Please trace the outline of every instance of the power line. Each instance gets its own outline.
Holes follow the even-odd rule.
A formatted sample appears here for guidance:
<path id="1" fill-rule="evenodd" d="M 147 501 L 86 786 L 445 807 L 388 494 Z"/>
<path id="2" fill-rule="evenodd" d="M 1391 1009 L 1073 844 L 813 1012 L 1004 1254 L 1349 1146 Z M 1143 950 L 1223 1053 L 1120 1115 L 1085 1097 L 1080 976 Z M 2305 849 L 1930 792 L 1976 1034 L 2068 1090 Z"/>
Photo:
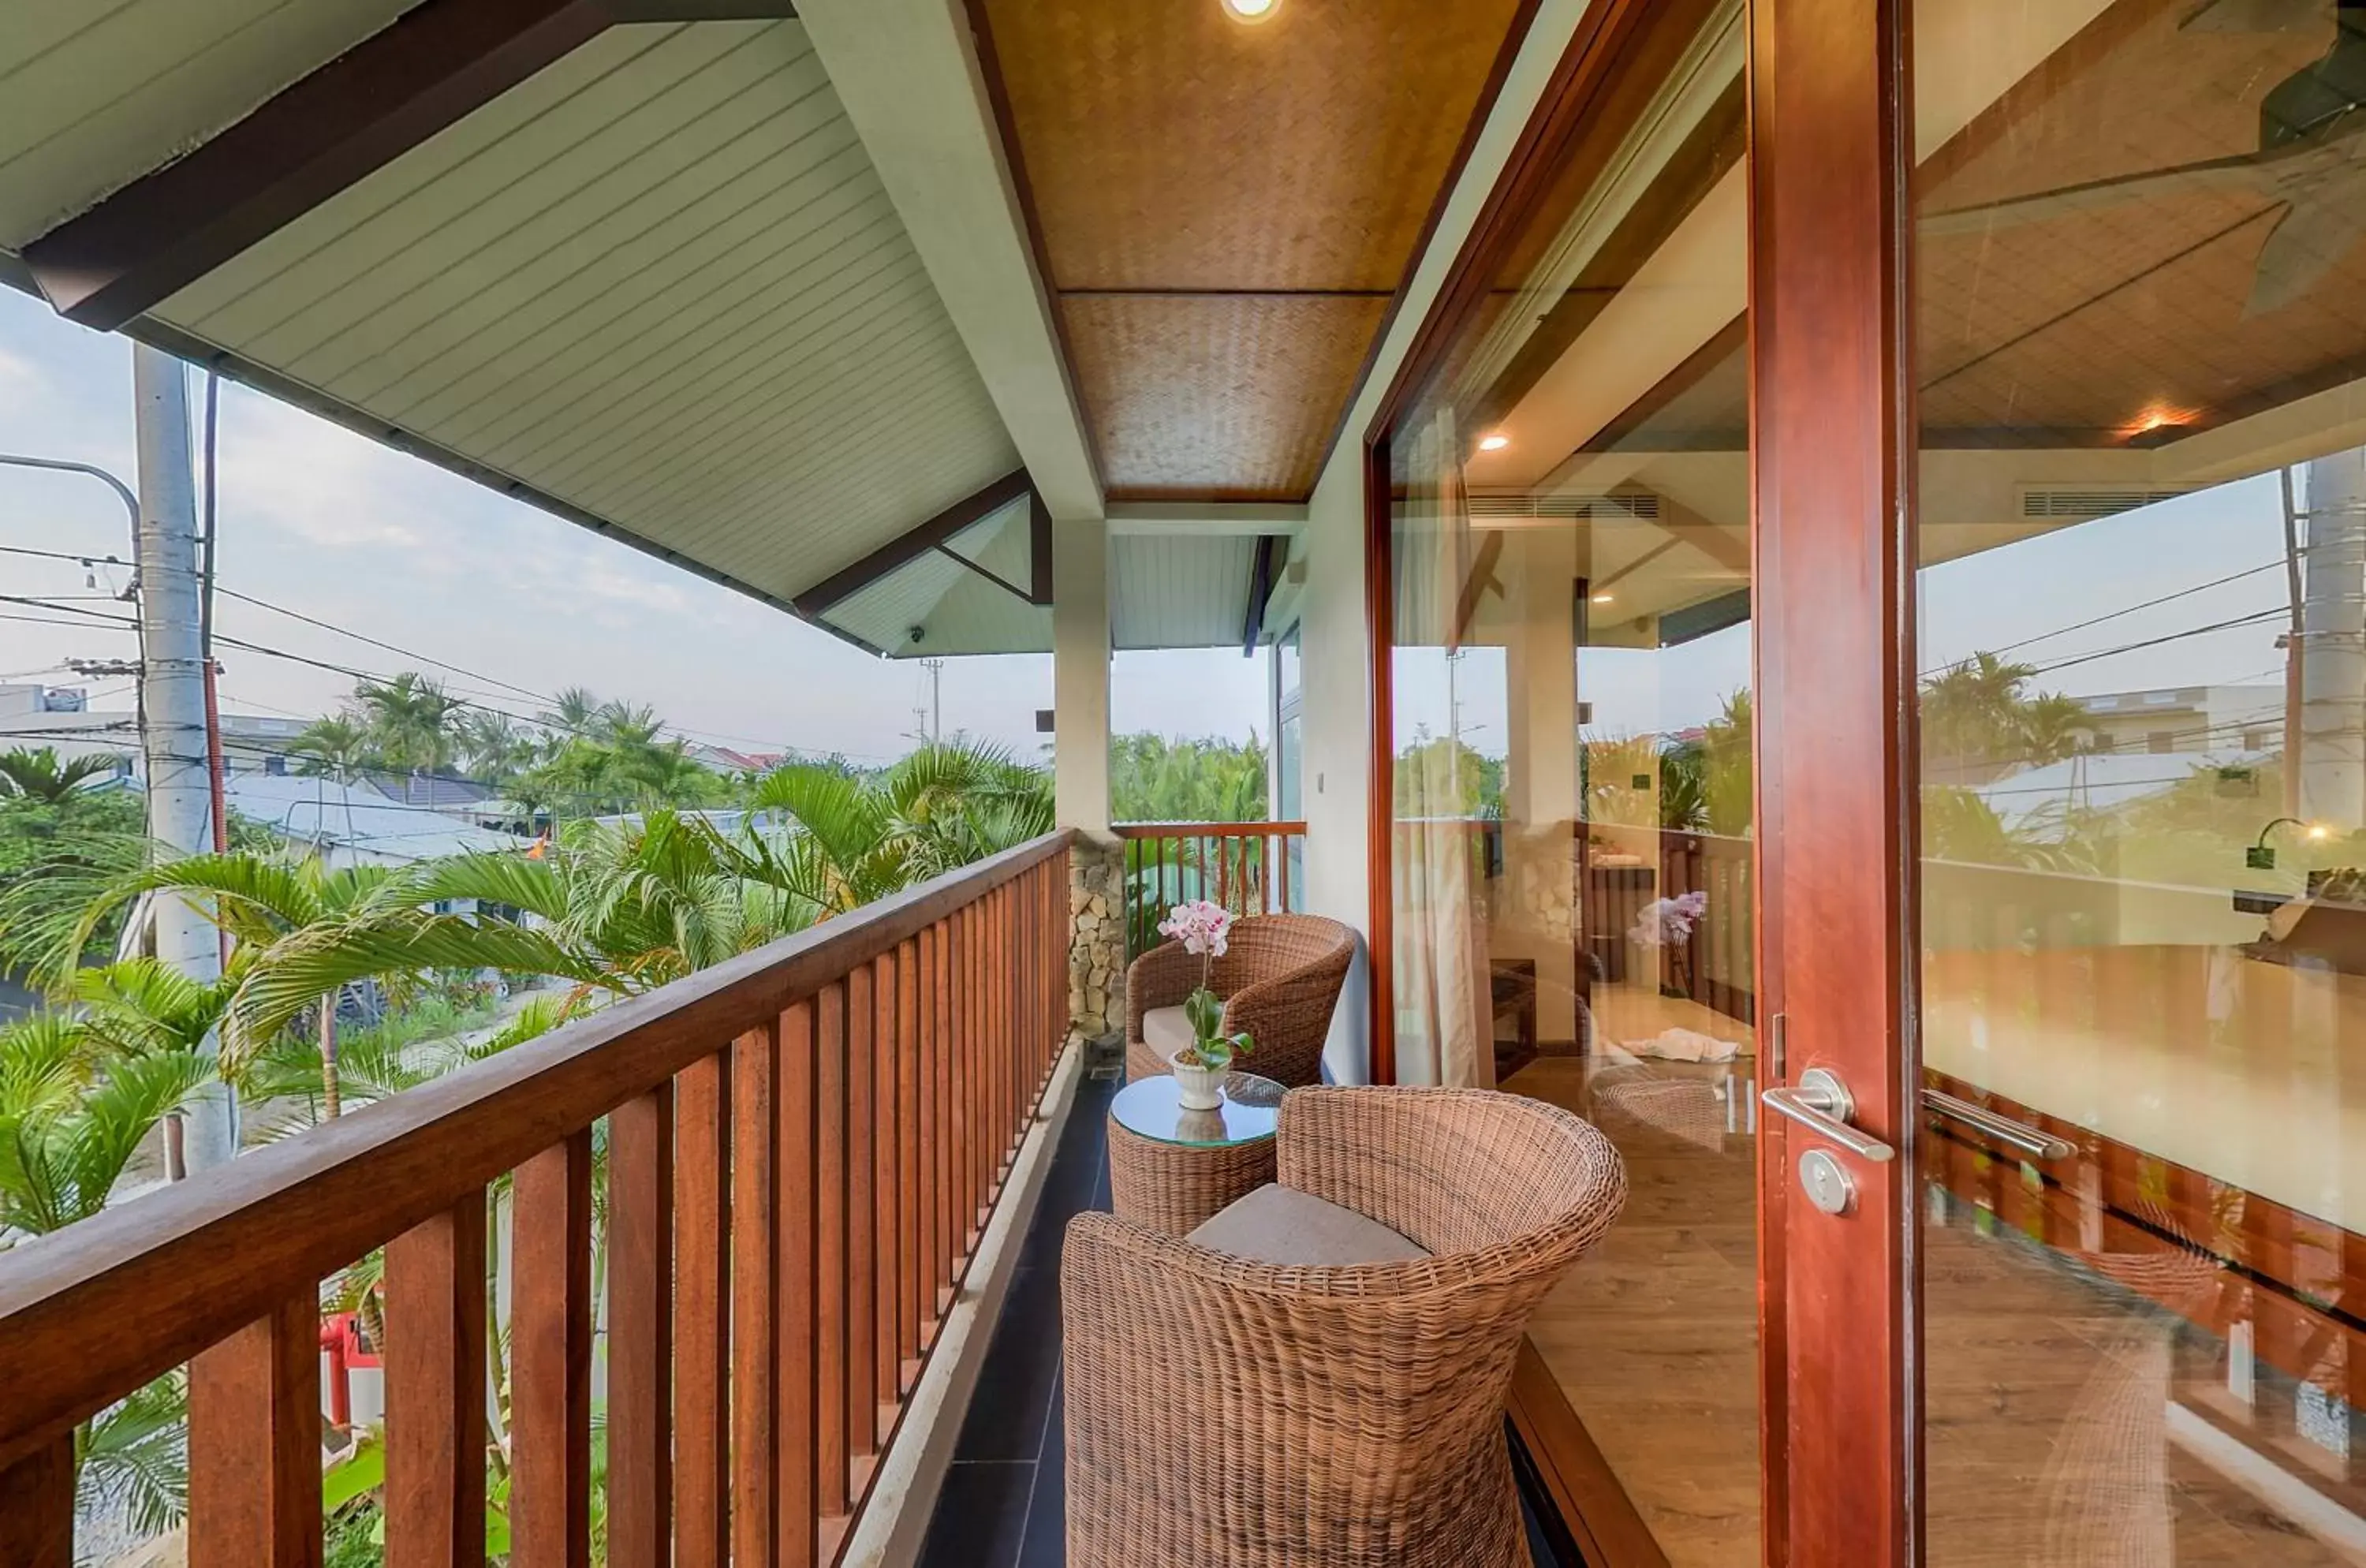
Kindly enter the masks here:
<path id="1" fill-rule="evenodd" d="M 2073 666 L 2200 636 L 2261 624 L 2268 621 L 2283 619 L 2288 614 L 2287 606 L 2281 606 L 2122 645 L 2081 654 L 2038 666 L 2031 671 L 2033 675 L 2048 673 Z"/>
<path id="2" fill-rule="evenodd" d="M 215 591 L 223 595 L 366 644 L 503 689 L 546 705 L 555 701 L 549 695 L 367 636 L 220 584 Z"/>
<path id="3" fill-rule="evenodd" d="M 2284 563 L 2280 559 L 2100 615 L 2084 620 L 2051 629 L 1983 651 L 1998 656 L 2037 643 L 2195 594 L 2267 571 L 2283 570 Z M 1956 668 L 1967 660 L 1955 660 L 1946 665 L 1921 671 L 1921 677 L 1928 678 Z"/>

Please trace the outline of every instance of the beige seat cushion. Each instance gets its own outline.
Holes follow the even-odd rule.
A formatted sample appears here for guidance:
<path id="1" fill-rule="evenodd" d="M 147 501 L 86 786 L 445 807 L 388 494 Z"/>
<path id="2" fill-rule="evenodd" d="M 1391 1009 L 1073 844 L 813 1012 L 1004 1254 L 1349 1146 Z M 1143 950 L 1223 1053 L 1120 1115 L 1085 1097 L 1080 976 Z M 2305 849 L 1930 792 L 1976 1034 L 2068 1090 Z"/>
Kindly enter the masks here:
<path id="1" fill-rule="evenodd" d="M 1389 1227 L 1351 1210 L 1277 1184 L 1267 1184 L 1239 1199 L 1193 1230 L 1188 1239 L 1199 1246 L 1250 1260 L 1296 1266 L 1335 1266 L 1417 1260 L 1430 1256 L 1425 1249 Z"/>
<path id="2" fill-rule="evenodd" d="M 1143 1020 L 1142 1035 L 1144 1043 L 1163 1056 L 1183 1050 L 1195 1043 L 1184 1007 L 1175 1006 L 1145 1010 Z"/>

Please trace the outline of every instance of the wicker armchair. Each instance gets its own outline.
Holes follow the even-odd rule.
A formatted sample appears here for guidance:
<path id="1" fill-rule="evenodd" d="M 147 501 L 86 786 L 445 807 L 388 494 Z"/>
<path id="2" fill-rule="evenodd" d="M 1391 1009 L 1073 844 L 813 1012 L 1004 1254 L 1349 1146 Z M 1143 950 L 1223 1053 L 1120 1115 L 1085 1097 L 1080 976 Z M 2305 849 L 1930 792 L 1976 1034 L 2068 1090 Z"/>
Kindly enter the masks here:
<path id="1" fill-rule="evenodd" d="M 1225 1000 L 1222 1028 L 1228 1032 L 1249 1032 L 1256 1050 L 1238 1066 L 1292 1088 L 1319 1082 L 1322 1050 L 1353 953 L 1354 933 L 1344 924 L 1317 916 L 1278 914 L 1244 918 L 1232 927 L 1225 955 L 1214 961 L 1210 987 Z M 1200 981 L 1202 961 L 1170 942 L 1138 957 L 1127 972 L 1128 1081 L 1168 1073 L 1167 1054 L 1189 1042 L 1188 1032 L 1165 1046 L 1145 1037 L 1145 1016 L 1156 1010 L 1177 1010 Z"/>
<path id="2" fill-rule="evenodd" d="M 1517 1348 L 1534 1306 L 1616 1218 L 1627 1194 L 1623 1166 L 1607 1139 L 1573 1114 L 1538 1100 L 1476 1089 L 1310 1088 L 1285 1097 L 1279 1133 L 1279 1183 L 1380 1222 L 1430 1254 L 1414 1261 L 1313 1268 L 1232 1257 L 1095 1212 L 1078 1215 L 1068 1228 L 1061 1269 L 1066 1432 L 1067 1561 L 1076 1568 L 1524 1568 L 1528 1561 L 1504 1435 L 1504 1407 Z"/>

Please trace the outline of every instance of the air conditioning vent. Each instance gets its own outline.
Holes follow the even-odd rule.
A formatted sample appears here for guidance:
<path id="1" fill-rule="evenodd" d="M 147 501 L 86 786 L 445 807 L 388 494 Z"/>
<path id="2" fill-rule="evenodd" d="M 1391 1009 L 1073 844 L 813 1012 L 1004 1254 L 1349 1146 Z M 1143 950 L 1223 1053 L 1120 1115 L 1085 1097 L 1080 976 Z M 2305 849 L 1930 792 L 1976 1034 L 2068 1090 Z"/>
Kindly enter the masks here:
<path id="1" fill-rule="evenodd" d="M 1467 501 L 1472 519 L 1500 522 L 1590 519 L 1594 518 L 1656 521 L 1662 514 L 1661 497 L 1652 491 L 1640 491 L 1628 492 L 1558 494 L 1539 497 L 1522 494 L 1471 494 Z"/>
<path id="2" fill-rule="evenodd" d="M 2022 487 L 2020 491 L 2020 517 L 2031 521 L 2083 521 L 2098 519 L 2162 502 L 2192 492 L 2192 487 L 2101 486 Z"/>

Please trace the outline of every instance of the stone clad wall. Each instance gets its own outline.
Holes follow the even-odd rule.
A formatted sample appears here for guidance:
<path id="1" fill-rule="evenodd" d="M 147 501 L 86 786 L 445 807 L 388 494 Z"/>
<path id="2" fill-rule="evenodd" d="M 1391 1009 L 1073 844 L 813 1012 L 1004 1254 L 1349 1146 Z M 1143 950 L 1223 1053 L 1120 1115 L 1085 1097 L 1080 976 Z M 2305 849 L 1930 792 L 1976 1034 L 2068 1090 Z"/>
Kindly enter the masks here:
<path id="1" fill-rule="evenodd" d="M 1122 845 L 1118 843 L 1101 844 L 1080 839 L 1071 852 L 1071 891 L 1072 939 L 1069 961 L 1071 1039 L 1088 1040 L 1123 1032 L 1126 1026 L 1123 976 L 1125 963 L 1122 910 Z"/>

